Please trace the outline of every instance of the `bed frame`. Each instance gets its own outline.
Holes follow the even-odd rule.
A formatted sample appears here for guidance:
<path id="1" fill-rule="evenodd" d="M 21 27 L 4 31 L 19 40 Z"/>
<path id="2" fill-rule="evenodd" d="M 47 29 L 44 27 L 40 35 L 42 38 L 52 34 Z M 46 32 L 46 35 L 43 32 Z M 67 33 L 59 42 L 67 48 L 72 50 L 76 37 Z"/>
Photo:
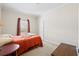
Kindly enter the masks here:
<path id="1" fill-rule="evenodd" d="M 20 26 L 21 28 L 20 23 L 21 18 L 18 18 L 17 25 L 17 35 L 16 33 L 17 36 L 20 35 L 21 30 Z M 30 32 L 30 21 L 31 20 L 27 19 L 28 26 L 28 30 L 27 30 L 29 34 Z"/>
<path id="2" fill-rule="evenodd" d="M 21 40 L 20 39 L 16 40 L 17 39 L 16 37 L 13 41 L 15 42 L 12 42 L 20 45 L 20 47 L 17 52 L 19 52 L 16 54 L 20 55 L 26 51 L 28 51 L 30 47 L 31 48 L 38 46 L 37 45 L 41 47 L 43 47 L 42 41 L 40 36 L 38 35 L 32 35 L 34 36 L 29 36 L 29 38 L 27 37 Z M 21 18 L 18 18 L 17 25 L 17 34 L 15 35 L 19 36 L 21 32 L 20 24 Z M 30 21 L 31 20 L 27 19 L 28 25 L 28 34 L 30 31 Z"/>

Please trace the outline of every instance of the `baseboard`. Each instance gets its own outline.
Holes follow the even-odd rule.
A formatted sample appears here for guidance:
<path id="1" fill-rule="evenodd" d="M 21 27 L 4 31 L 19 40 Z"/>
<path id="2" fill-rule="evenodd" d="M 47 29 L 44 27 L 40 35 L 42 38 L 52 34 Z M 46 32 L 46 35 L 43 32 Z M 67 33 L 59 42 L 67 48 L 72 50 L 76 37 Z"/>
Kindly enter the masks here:
<path id="1" fill-rule="evenodd" d="M 43 40 L 46 42 L 47 42 L 52 45 L 52 44 L 56 46 L 57 46 L 61 43 L 53 41 Z"/>

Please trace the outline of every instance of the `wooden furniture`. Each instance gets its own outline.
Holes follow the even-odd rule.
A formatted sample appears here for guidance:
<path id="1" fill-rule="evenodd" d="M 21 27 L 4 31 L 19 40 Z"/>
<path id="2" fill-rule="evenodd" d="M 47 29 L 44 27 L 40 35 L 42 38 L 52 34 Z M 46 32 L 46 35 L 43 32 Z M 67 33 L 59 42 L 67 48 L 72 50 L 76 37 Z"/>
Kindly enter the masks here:
<path id="1" fill-rule="evenodd" d="M 21 18 L 18 18 L 17 25 L 17 35 L 16 33 L 17 36 L 20 35 L 20 22 Z"/>
<path id="2" fill-rule="evenodd" d="M 77 56 L 76 47 L 68 44 L 62 43 L 54 50 L 54 52 L 50 55 L 55 56 Z"/>
<path id="3" fill-rule="evenodd" d="M 0 56 L 5 56 L 9 55 L 7 56 L 11 55 L 11 56 L 15 55 L 16 57 L 17 53 L 17 49 L 19 48 L 19 45 L 17 44 L 9 44 L 2 46 L 0 50 Z"/>

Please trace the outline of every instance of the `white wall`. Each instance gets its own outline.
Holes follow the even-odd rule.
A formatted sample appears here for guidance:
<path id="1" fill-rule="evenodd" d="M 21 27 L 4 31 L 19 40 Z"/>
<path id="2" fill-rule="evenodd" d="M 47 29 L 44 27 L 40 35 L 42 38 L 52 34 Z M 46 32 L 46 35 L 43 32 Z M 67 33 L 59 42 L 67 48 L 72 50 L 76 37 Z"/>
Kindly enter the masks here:
<path id="1" fill-rule="evenodd" d="M 1 6 L 0 8 L 0 21 L 1 19 Z"/>
<path id="2" fill-rule="evenodd" d="M 0 20 L 2 20 L 1 17 L 1 3 L 0 6 Z M 0 29 L 0 35 L 2 33 L 1 30 L 1 26 Z"/>
<path id="3" fill-rule="evenodd" d="M 0 21 L 1 19 L 1 11 L 2 5 L 0 3 Z"/>
<path id="4" fill-rule="evenodd" d="M 79 3 L 78 5 L 78 49 L 79 47 Z"/>
<path id="5" fill-rule="evenodd" d="M 39 18 L 39 35 L 42 37 L 43 40 L 44 40 L 44 20 L 43 17 L 45 18 L 42 14 L 41 17 Z M 43 16 L 43 17 L 42 17 Z"/>
<path id="6" fill-rule="evenodd" d="M 23 19 L 26 19 L 26 21 L 29 16 L 30 19 L 31 29 L 31 33 L 39 34 L 38 33 L 38 21 L 37 17 L 32 15 L 26 14 L 21 13 L 17 11 L 15 11 L 9 8 L 4 8 L 3 6 L 2 11 L 2 17 L 5 22 L 5 26 L 3 30 L 3 34 L 4 33 L 16 34 L 17 24 L 17 18 L 19 17 Z"/>
<path id="7" fill-rule="evenodd" d="M 43 14 L 43 16 L 41 16 L 40 21 L 41 21 L 40 26 L 40 32 L 41 34 L 40 35 L 44 34 L 44 40 L 49 42 L 52 43 L 58 44 L 62 42 L 65 43 L 72 44 L 73 45 L 77 45 L 78 43 L 77 44 L 78 39 L 77 34 L 78 36 L 78 29 L 77 24 L 78 26 L 77 19 L 78 17 L 77 12 L 78 14 L 77 5 L 75 4 L 68 4 L 63 6 L 53 9 L 55 10 L 51 10 Z M 44 25 L 41 24 L 42 22 L 43 24 Z M 44 20 L 44 24 L 43 22 Z"/>

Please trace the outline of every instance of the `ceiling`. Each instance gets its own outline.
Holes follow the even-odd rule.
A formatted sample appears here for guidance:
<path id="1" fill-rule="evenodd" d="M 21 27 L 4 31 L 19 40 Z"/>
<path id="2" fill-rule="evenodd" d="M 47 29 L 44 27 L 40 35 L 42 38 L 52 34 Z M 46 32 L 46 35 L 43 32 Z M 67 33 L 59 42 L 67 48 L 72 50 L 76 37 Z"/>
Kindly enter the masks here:
<path id="1" fill-rule="evenodd" d="M 4 5 L 2 6 L 9 7 L 10 8 L 21 12 L 30 14 L 35 15 L 40 15 L 45 12 L 51 9 L 53 9 L 64 4 L 60 3 L 5 3 L 1 5 Z"/>

